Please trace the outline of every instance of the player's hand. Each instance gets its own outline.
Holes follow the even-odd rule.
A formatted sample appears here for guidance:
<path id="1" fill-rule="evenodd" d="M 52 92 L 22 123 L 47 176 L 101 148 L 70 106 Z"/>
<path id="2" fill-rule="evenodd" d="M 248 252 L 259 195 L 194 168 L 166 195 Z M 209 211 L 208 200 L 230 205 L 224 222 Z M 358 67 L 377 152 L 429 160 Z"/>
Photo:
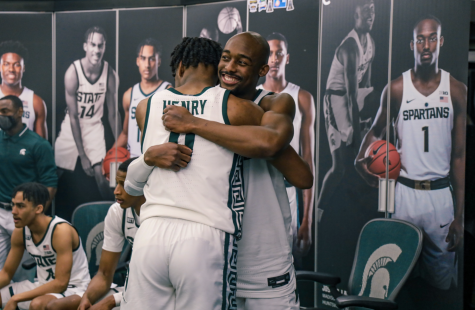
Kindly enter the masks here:
<path id="1" fill-rule="evenodd" d="M 178 133 L 188 133 L 192 132 L 193 126 L 198 119 L 191 114 L 186 108 L 179 106 L 168 105 L 165 109 L 162 116 L 163 124 L 167 130 Z"/>
<path id="2" fill-rule="evenodd" d="M 463 223 L 462 219 L 458 218 L 455 218 L 453 222 L 450 225 L 448 234 L 445 241 L 449 243 L 447 250 L 451 252 L 456 251 L 457 249 L 461 244 L 461 242 L 463 238 L 464 230 Z"/>
<path id="3" fill-rule="evenodd" d="M 298 231 L 297 240 L 297 246 L 303 255 L 307 254 L 311 246 L 312 242 L 312 238 L 311 225 L 309 225 L 307 221 L 303 221 Z"/>
<path id="4" fill-rule="evenodd" d="M 171 142 L 160 145 L 155 145 L 148 148 L 144 155 L 144 160 L 147 165 L 166 169 L 170 169 L 176 172 L 183 168 L 187 167 L 187 164 L 191 161 L 192 150 L 186 146 Z"/>
<path id="5" fill-rule="evenodd" d="M 379 185 L 379 177 L 368 170 L 367 165 L 372 159 L 370 156 L 364 158 L 355 160 L 355 168 L 360 175 L 366 182 L 369 186 L 377 188 Z"/>
<path id="6" fill-rule="evenodd" d="M 16 310 L 17 308 L 18 302 L 13 298 L 11 298 L 7 303 L 5 307 L 4 306 L 3 310 Z"/>
<path id="7" fill-rule="evenodd" d="M 83 298 L 81 300 L 77 310 L 85 310 L 90 309 L 90 308 L 92 305 L 88 298 L 85 296 L 83 296 Z"/>
<path id="8" fill-rule="evenodd" d="M 112 295 L 105 298 L 88 309 L 91 310 L 110 310 L 116 307 L 115 300 L 113 295 Z"/>
<path id="9" fill-rule="evenodd" d="M 80 156 L 81 166 L 82 164 L 83 169 L 86 174 L 87 175 L 91 177 L 94 176 L 94 172 L 90 161 L 86 155 L 82 156 Z"/>

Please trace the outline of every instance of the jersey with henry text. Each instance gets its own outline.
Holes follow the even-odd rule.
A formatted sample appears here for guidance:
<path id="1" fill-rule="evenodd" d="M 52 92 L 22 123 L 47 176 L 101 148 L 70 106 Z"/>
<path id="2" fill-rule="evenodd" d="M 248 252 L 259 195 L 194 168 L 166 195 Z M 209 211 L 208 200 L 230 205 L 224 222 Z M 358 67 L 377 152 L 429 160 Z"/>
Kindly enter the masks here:
<path id="1" fill-rule="evenodd" d="M 122 209 L 119 203 L 115 203 L 110 207 L 105 219 L 103 250 L 114 252 L 122 252 L 125 240 L 132 246 L 135 238 L 136 233 L 140 225 L 140 218 L 135 212 L 133 207 Z"/>
<path id="2" fill-rule="evenodd" d="M 372 61 L 373 57 L 373 53 L 374 49 L 371 37 L 369 33 L 366 34 L 367 40 L 366 53 L 364 50 L 359 39 L 359 37 L 354 28 L 343 40 L 340 45 L 337 49 L 334 56 L 327 81 L 326 89 L 329 89 L 337 91 L 347 91 L 346 87 L 345 76 L 345 69 L 338 59 L 337 54 L 338 49 L 342 46 L 345 41 L 351 38 L 355 40 L 358 47 L 359 53 L 359 59 L 357 71 L 357 80 L 358 84 L 360 84 Z"/>
<path id="3" fill-rule="evenodd" d="M 74 65 L 76 70 L 78 81 L 78 88 L 76 92 L 76 100 L 78 108 L 78 114 L 80 123 L 100 123 L 103 115 L 105 99 L 106 98 L 108 79 L 108 62 L 103 61 L 102 71 L 100 76 L 93 82 L 86 77 L 80 60 L 75 60 Z"/>
<path id="4" fill-rule="evenodd" d="M 22 93 L 18 96 L 22 102 L 23 103 L 23 107 L 22 122 L 27 125 L 27 126 L 31 131 L 35 131 L 34 124 L 35 124 L 36 116 L 34 109 L 33 101 L 34 95 L 34 91 L 27 88 L 28 87 L 23 87 Z M 0 88 L 0 98 L 3 98 L 5 96 L 1 90 Z"/>
<path id="5" fill-rule="evenodd" d="M 141 156 L 140 140 L 141 136 L 135 116 L 135 112 L 138 104 L 142 100 L 151 96 L 157 92 L 165 89 L 171 84 L 167 81 L 163 81 L 155 90 L 148 94 L 145 94 L 142 90 L 139 83 L 135 84 L 132 89 L 131 92 L 128 125 L 128 147 L 130 154 L 131 158 Z"/>
<path id="6" fill-rule="evenodd" d="M 287 295 L 295 291 L 296 286 L 293 267 L 292 246 L 293 239 L 291 226 L 292 220 L 290 207 L 283 175 L 265 159 L 249 159 L 244 161 L 244 180 L 246 195 L 246 210 L 244 214 L 243 223 L 244 230 L 242 239 L 238 243 L 238 269 L 237 296 L 247 298 L 273 298 Z M 262 90 L 254 101 L 259 104 L 262 98 L 270 92 Z M 271 284 L 273 278 L 277 282 Z"/>
<path id="7" fill-rule="evenodd" d="M 450 86 L 450 73 L 440 69 L 441 73 L 441 78 L 439 86 L 433 93 L 426 97 L 416 90 L 413 84 L 410 70 L 403 73 L 403 96 L 399 113 L 395 122 L 397 141 L 397 148 L 401 158 L 401 176 L 415 180 L 434 180 L 448 176 L 450 171 L 452 143 L 452 135 L 454 112 L 452 104 Z"/>
<path id="8" fill-rule="evenodd" d="M 206 87 L 199 95 L 184 95 L 172 88 L 155 94 L 148 101 L 146 117 L 144 128 L 142 152 L 145 152 L 150 146 L 173 142 L 186 145 L 193 151 L 192 158 L 187 167 L 175 172 L 168 169 L 154 168 L 150 175 L 144 188 L 145 203 L 141 208 L 140 221 L 144 222 L 147 218 L 156 216 L 181 219 L 204 224 L 234 235 L 239 239 L 241 235 L 241 223 L 244 210 L 244 190 L 242 176 L 242 157 L 195 134 L 177 134 L 166 130 L 162 122 L 163 110 L 169 105 L 183 106 L 195 117 L 230 125 L 227 113 L 227 103 L 230 92 L 220 87 Z"/>
<path id="9" fill-rule="evenodd" d="M 59 224 L 66 223 L 72 226 L 70 223 L 63 219 L 56 216 L 55 215 L 50 222 L 43 238 L 39 243 L 34 243 L 30 230 L 27 226 L 23 228 L 23 235 L 25 248 L 35 260 L 37 265 L 37 274 L 39 284 L 44 284 L 55 279 L 55 275 L 57 255 L 53 245 L 53 236 L 55 228 Z M 90 281 L 90 277 L 88 267 L 87 259 L 78 234 L 79 243 L 76 249 L 73 249 L 73 259 L 69 283 L 69 287 L 81 287 L 86 288 Z"/>

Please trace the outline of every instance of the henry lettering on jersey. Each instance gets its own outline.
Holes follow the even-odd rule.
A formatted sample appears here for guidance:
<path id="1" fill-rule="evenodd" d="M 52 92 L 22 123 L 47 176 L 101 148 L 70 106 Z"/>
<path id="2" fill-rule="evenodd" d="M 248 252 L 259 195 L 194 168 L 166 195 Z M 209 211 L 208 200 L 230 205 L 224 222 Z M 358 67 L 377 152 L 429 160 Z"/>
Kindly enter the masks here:
<path id="1" fill-rule="evenodd" d="M 41 267 L 45 267 L 54 266 L 56 263 L 56 258 L 54 254 L 43 256 L 35 255 L 30 253 L 31 256 L 35 259 L 37 266 Z"/>
<path id="2" fill-rule="evenodd" d="M 448 118 L 449 118 L 449 114 L 450 110 L 449 107 L 434 107 L 436 108 L 416 109 L 404 110 L 403 113 L 403 120 L 405 121 L 425 119 Z"/>
<path id="3" fill-rule="evenodd" d="M 205 103 L 206 105 L 207 100 L 195 100 L 191 101 L 191 105 L 190 106 L 190 101 L 174 101 L 168 100 L 163 100 L 163 109 L 164 111 L 168 104 L 169 105 L 180 105 L 180 102 L 181 102 L 181 106 L 185 107 L 193 116 L 195 115 L 199 115 L 204 113 Z M 200 109 L 200 113 L 198 112 Z"/>

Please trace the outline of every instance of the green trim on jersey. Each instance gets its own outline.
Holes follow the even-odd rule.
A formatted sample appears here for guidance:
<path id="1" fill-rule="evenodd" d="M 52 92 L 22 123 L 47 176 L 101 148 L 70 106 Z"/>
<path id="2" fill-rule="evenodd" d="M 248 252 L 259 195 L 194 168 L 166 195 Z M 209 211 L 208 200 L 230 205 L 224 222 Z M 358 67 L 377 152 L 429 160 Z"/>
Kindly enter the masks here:
<path id="1" fill-rule="evenodd" d="M 48 231 L 51 224 L 54 220 L 56 216 L 54 216 L 49 223 L 45 232 L 45 233 L 40 241 L 41 242 L 36 243 L 34 242 L 33 237 L 32 237 L 32 241 L 37 248 L 44 240 L 45 236 L 46 236 Z M 31 236 L 32 236 L 31 232 L 31 229 L 30 232 Z"/>
<path id="2" fill-rule="evenodd" d="M 252 100 L 253 102 L 258 98 L 262 91 L 262 89 L 258 89 L 255 95 Z"/>
<path id="3" fill-rule="evenodd" d="M 228 90 L 226 90 L 223 97 L 222 110 L 222 116 L 225 124 L 227 125 L 231 125 L 228 116 L 227 110 L 228 98 L 229 100 L 230 91 Z"/>
<path id="4" fill-rule="evenodd" d="M 123 209 L 123 213 L 122 226 L 122 231 L 125 238 L 125 223 L 126 213 L 126 209 Z"/>
<path id="5" fill-rule="evenodd" d="M 141 150 L 143 154 L 143 145 L 145 137 L 147 127 L 149 118 L 151 102 L 151 100 L 153 96 L 152 96 L 148 98 L 147 105 L 146 116 L 143 131 L 141 145 Z"/>
<path id="6" fill-rule="evenodd" d="M 228 270 L 228 257 L 229 249 L 230 237 L 229 233 L 225 233 L 224 252 L 224 260 L 223 277 L 222 298 L 222 305 L 221 310 L 226 310 L 227 302 L 227 293 L 228 285 L 227 287 L 228 281 L 227 282 Z"/>
<path id="7" fill-rule="evenodd" d="M 157 88 L 160 88 L 165 81 L 163 79 L 162 81 L 153 91 L 148 94 L 145 94 L 142 89 L 139 81 L 139 84 L 138 82 L 139 89 L 143 96 L 148 97 L 153 94 L 159 89 Z"/>
<path id="8" fill-rule="evenodd" d="M 192 96 L 199 96 L 201 95 L 209 89 L 213 87 L 206 87 L 198 94 L 192 95 L 184 94 L 178 91 L 174 88 L 165 89 L 171 92 L 179 95 Z"/>
<path id="9" fill-rule="evenodd" d="M 189 147 L 192 151 L 193 149 L 195 138 L 195 134 L 193 133 L 189 133 L 185 135 L 185 144 L 188 148 Z"/>
<path id="10" fill-rule="evenodd" d="M 170 132 L 170 134 L 168 142 L 177 143 L 178 143 L 178 139 L 180 134 L 174 132 Z"/>
<path id="11" fill-rule="evenodd" d="M 133 207 L 131 207 L 132 214 L 134 218 L 134 223 L 137 228 L 141 227 L 137 224 L 137 217 L 139 216 L 137 216 L 135 211 Z M 124 235 L 125 237 L 125 232 Z"/>
<path id="12" fill-rule="evenodd" d="M 26 250 L 26 244 L 25 231 L 25 227 L 23 227 L 23 242 L 25 250 Z"/>

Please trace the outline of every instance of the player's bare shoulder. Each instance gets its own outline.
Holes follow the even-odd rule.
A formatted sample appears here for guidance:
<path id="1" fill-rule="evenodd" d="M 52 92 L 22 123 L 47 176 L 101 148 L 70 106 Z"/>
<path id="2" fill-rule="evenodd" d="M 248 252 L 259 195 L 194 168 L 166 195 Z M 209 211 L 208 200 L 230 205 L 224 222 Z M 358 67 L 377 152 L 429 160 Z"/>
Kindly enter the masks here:
<path id="1" fill-rule="evenodd" d="M 467 86 L 463 83 L 454 78 L 451 74 L 450 77 L 450 90 L 452 102 L 454 106 L 464 110 L 465 108 L 467 97 Z"/>
<path id="2" fill-rule="evenodd" d="M 229 120 L 232 125 L 259 125 L 262 118 L 264 112 L 261 107 L 260 107 L 252 101 L 239 98 L 231 94 L 228 99 L 227 106 L 227 112 Z"/>
<path id="3" fill-rule="evenodd" d="M 296 104 L 293 98 L 290 94 L 286 93 L 280 93 L 276 94 L 268 95 L 263 98 L 260 103 L 260 107 L 266 112 L 271 111 L 276 113 L 285 114 L 293 119 L 295 115 Z"/>
<path id="4" fill-rule="evenodd" d="M 75 89 L 76 90 L 79 84 L 78 71 L 77 73 L 76 67 L 73 62 L 68 68 L 65 73 L 64 79 L 64 83 L 67 90 L 70 88 L 74 87 Z"/>
<path id="5" fill-rule="evenodd" d="M 391 108 L 392 109 L 396 116 L 399 111 L 402 102 L 404 90 L 404 79 L 402 75 L 401 76 L 392 81 L 391 80 L 390 88 L 391 104 Z M 388 90 L 388 86 L 386 86 L 383 92 L 383 100 L 382 104 L 386 105 L 387 101 Z"/>

